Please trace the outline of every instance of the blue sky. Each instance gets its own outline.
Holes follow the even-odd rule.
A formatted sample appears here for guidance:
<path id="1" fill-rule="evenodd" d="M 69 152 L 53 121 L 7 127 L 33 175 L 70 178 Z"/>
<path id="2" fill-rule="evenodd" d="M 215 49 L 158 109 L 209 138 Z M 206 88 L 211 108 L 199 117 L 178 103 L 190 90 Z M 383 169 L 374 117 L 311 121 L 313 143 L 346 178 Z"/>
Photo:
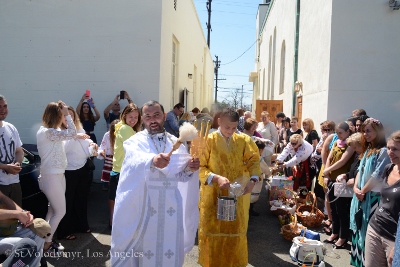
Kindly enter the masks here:
<path id="1" fill-rule="evenodd" d="M 235 88 L 240 88 L 244 85 L 245 98 L 243 103 L 250 104 L 252 95 L 252 83 L 248 82 L 249 73 L 254 69 L 255 59 L 255 45 L 241 57 L 232 63 L 223 65 L 234 60 L 252 45 L 253 45 L 256 39 L 255 27 L 256 23 L 256 15 L 258 10 L 258 6 L 263 0 L 235 0 L 231 1 L 225 0 L 212 0 L 212 6 L 211 23 L 212 29 L 210 42 L 211 54 L 214 61 L 216 54 L 221 62 L 221 66 L 219 70 L 219 78 L 225 78 L 227 81 L 218 81 L 219 92 L 218 93 L 218 100 L 221 101 L 229 95 L 229 91 Z M 204 33 L 207 39 L 207 32 L 206 23 L 208 19 L 208 15 L 206 6 L 207 0 L 194 0 Z"/>

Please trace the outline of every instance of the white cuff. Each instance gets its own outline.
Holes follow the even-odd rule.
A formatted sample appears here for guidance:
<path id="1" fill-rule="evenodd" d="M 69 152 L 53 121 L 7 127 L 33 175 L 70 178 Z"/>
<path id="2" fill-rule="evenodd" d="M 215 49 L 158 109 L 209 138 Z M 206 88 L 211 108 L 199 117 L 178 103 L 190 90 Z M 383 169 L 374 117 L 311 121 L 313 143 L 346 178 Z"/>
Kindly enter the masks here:
<path id="1" fill-rule="evenodd" d="M 207 184 L 210 186 L 213 186 L 212 181 L 212 180 L 215 175 L 216 174 L 212 173 L 208 176 L 207 180 Z"/>

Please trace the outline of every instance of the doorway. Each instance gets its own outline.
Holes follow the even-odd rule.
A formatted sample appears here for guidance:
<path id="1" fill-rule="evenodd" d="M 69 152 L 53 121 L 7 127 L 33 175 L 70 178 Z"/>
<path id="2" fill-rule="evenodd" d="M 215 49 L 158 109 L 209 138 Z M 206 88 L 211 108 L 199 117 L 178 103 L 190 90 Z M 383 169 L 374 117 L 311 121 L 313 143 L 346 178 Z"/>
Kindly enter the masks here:
<path id="1" fill-rule="evenodd" d="M 257 100 L 256 103 L 256 111 L 255 118 L 257 121 L 261 121 L 261 114 L 263 111 L 267 111 L 270 115 L 270 121 L 274 122 L 275 125 L 276 123 L 276 114 L 279 112 L 283 112 L 283 100 Z"/>
<path id="2" fill-rule="evenodd" d="M 298 117 L 298 125 L 301 129 L 302 121 L 302 96 L 298 96 L 300 97 L 297 97 L 296 114 L 297 119 Z"/>

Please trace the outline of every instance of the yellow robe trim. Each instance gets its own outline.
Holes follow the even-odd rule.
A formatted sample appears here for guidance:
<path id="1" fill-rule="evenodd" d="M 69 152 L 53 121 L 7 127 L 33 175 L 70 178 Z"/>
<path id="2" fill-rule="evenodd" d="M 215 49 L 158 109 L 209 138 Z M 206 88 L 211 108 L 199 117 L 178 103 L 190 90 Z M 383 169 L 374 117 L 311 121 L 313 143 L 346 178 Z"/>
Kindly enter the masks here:
<path id="1" fill-rule="evenodd" d="M 219 190 L 217 183 L 211 186 L 207 184 L 207 179 L 211 172 L 228 178 L 231 182 L 240 177 L 245 177 L 248 182 L 251 176 L 261 176 L 259 150 L 253 141 L 249 136 L 235 133 L 230 139 L 228 144 L 218 131 L 208 135 L 205 152 L 200 158 L 200 200 L 199 204 L 200 208 L 199 243 L 199 264 L 205 267 L 214 267 L 246 266 L 248 262 L 247 237 L 247 231 L 249 214 L 250 194 L 238 197 L 237 201 L 236 220 L 230 222 L 218 220 L 216 216 L 217 204 L 217 198 Z M 228 193 L 221 190 L 221 195 L 225 195 Z"/>

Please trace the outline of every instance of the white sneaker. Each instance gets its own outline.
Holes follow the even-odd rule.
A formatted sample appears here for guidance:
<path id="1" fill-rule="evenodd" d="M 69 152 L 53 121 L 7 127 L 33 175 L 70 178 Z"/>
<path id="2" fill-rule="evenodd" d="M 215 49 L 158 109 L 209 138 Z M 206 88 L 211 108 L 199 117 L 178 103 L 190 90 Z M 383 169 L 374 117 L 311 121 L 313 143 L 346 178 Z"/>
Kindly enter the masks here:
<path id="1" fill-rule="evenodd" d="M 64 249 L 64 245 L 63 247 L 62 244 L 57 242 L 53 240 L 52 243 L 52 245 L 51 245 L 55 250 L 60 251 L 64 251 L 65 247 Z"/>

